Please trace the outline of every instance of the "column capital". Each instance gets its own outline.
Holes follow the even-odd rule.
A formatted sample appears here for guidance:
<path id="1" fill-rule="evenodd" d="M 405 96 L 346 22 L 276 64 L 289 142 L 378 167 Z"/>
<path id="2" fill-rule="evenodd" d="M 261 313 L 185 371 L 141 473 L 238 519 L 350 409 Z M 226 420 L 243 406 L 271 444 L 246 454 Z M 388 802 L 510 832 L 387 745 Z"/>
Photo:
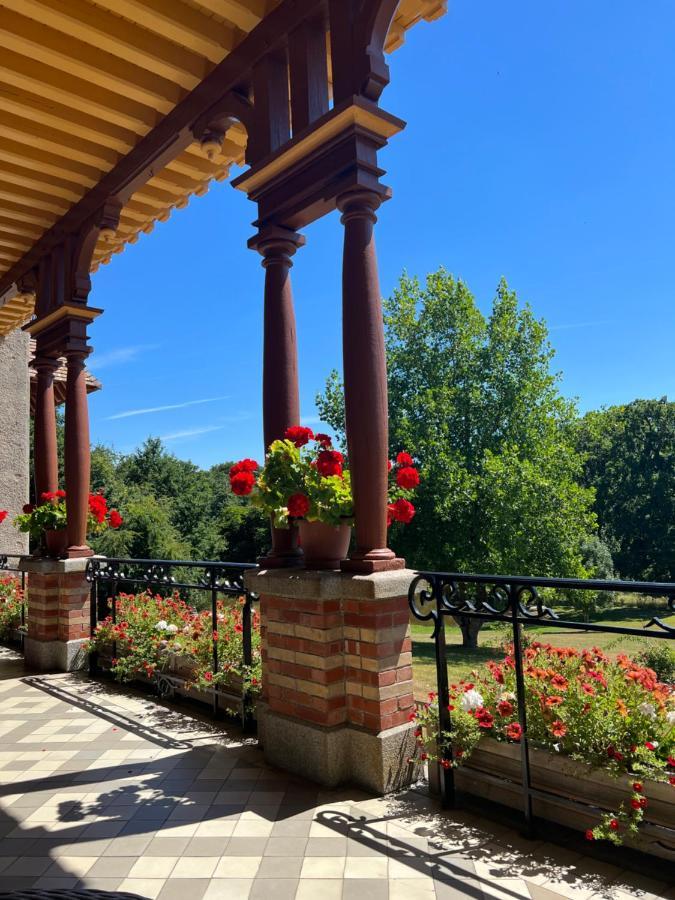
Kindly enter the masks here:
<path id="1" fill-rule="evenodd" d="M 385 198 L 377 191 L 365 189 L 356 189 L 339 195 L 336 200 L 337 207 L 342 213 L 341 220 L 343 224 L 353 218 L 365 218 L 374 223 L 378 220 L 375 213 Z"/>
<path id="2" fill-rule="evenodd" d="M 60 363 L 58 357 L 37 353 L 30 362 L 31 367 L 41 374 L 49 375 L 53 376 Z"/>
<path id="3" fill-rule="evenodd" d="M 299 247 L 304 246 L 306 241 L 304 236 L 292 230 L 279 226 L 268 226 L 260 229 L 258 234 L 249 239 L 247 245 L 250 249 L 257 250 L 263 257 L 262 266 L 266 267 L 272 263 L 281 263 L 285 265 L 292 266 L 291 258 Z"/>

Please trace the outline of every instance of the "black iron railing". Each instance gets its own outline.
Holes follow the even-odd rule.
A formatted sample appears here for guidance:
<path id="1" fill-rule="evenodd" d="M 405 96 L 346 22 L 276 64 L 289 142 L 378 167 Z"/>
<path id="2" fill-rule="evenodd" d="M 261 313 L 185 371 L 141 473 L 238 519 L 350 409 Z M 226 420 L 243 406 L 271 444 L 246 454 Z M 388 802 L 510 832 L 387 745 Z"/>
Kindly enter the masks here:
<path id="1" fill-rule="evenodd" d="M 23 600 L 20 607 L 20 623 L 18 639 L 19 648 L 23 653 L 26 625 L 26 573 L 19 568 L 20 564 L 22 560 L 31 558 L 22 554 L 2 554 L 0 557 L 0 574 L 5 572 L 9 573 L 15 577 L 19 583 L 22 592 Z"/>
<path id="2" fill-rule="evenodd" d="M 477 620 L 482 623 L 501 622 L 511 626 L 515 669 L 517 706 L 522 737 L 520 743 L 522 801 L 526 830 L 533 834 L 533 798 L 546 799 L 554 796 L 546 791 L 533 788 L 531 781 L 523 660 L 523 629 L 532 626 L 666 640 L 675 640 L 675 628 L 655 616 L 641 628 L 560 619 L 543 600 L 540 591 L 554 592 L 556 597 L 570 591 L 626 593 L 666 598 L 668 615 L 675 613 L 675 583 L 639 582 L 499 576 L 435 572 L 419 572 L 410 586 L 408 597 L 412 613 L 419 621 L 432 621 L 438 693 L 438 746 L 443 748 L 445 758 L 452 762 L 452 748 L 444 735 L 452 734 L 446 647 L 446 618 Z M 442 767 L 439 762 L 441 803 L 447 807 L 453 807 L 455 800 L 454 767 Z"/>
<path id="3" fill-rule="evenodd" d="M 87 579 L 91 585 L 91 631 L 93 635 L 99 623 L 109 615 L 115 625 L 117 621 L 117 605 L 115 601 L 119 594 L 147 591 L 166 596 L 176 593 L 198 610 L 204 600 L 210 609 L 212 634 L 212 670 L 214 675 L 219 672 L 218 632 L 219 628 L 218 603 L 223 597 L 242 598 L 242 666 L 245 672 L 253 666 L 253 626 L 252 606 L 257 597 L 246 589 L 243 576 L 246 571 L 255 568 L 254 564 L 229 562 L 110 558 L 92 558 L 87 565 Z M 222 713 L 221 700 L 240 709 L 244 727 L 249 728 L 252 722 L 251 697 L 246 689 L 239 694 L 220 688 L 212 690 L 212 706 L 214 717 Z M 182 689 L 184 679 L 158 669 L 154 676 L 158 693 L 165 698 Z M 95 675 L 102 673 L 98 653 L 90 653 L 90 674 Z M 113 656 L 118 655 L 114 644 L 112 650 Z"/>

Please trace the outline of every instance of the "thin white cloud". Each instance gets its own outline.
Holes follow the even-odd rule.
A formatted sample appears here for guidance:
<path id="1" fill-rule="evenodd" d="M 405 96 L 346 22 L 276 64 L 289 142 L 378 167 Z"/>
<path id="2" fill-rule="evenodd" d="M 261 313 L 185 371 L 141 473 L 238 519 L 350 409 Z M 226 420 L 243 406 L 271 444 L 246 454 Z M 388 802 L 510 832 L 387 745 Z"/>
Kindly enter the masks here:
<path id="1" fill-rule="evenodd" d="M 125 411 L 106 417 L 106 420 L 114 420 L 136 416 L 184 408 L 228 399 L 227 395 L 218 397 L 206 398 L 188 401 L 182 403 L 165 405 L 154 407 L 129 410 Z"/>
<path id="2" fill-rule="evenodd" d="M 607 319 L 601 320 L 580 322 L 558 325 L 549 327 L 549 332 L 566 330 L 587 328 L 612 324 L 612 320 Z"/>
<path id="3" fill-rule="evenodd" d="M 91 370 L 97 370 L 128 362 L 137 358 L 140 355 L 158 349 L 160 345 L 154 344 L 149 345 L 133 345 L 125 347 L 119 347 L 109 352 L 98 355 L 93 354 L 88 362 L 88 368 Z"/>
<path id="4" fill-rule="evenodd" d="M 220 430 L 226 427 L 223 425 L 213 425 L 211 426 L 207 426 L 184 430 L 160 436 L 160 440 L 167 442 L 196 436 Z"/>
<path id="5" fill-rule="evenodd" d="M 301 424 L 304 426 L 308 426 L 312 425 L 321 424 L 322 420 L 320 416 L 317 415 L 313 416 L 307 416 L 301 418 Z"/>

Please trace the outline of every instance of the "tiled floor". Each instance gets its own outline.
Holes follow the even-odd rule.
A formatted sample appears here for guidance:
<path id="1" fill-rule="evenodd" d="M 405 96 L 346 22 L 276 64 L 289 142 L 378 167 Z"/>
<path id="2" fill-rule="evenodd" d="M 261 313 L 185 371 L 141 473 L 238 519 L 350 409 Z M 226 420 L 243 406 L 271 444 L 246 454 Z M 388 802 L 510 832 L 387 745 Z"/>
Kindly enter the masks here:
<path id="1" fill-rule="evenodd" d="M 549 844 L 527 842 L 509 830 L 464 813 L 441 814 L 420 794 L 412 791 L 392 799 L 374 799 L 351 789 L 327 792 L 267 767 L 253 741 L 243 744 L 238 733 L 162 707 L 150 699 L 73 676 L 25 676 L 18 656 L 0 649 L 0 892 L 26 887 L 86 887 L 126 891 L 148 898 L 184 900 L 261 898 L 310 900 L 381 900 L 527 898 L 675 898 L 673 886 L 634 875 Z"/>

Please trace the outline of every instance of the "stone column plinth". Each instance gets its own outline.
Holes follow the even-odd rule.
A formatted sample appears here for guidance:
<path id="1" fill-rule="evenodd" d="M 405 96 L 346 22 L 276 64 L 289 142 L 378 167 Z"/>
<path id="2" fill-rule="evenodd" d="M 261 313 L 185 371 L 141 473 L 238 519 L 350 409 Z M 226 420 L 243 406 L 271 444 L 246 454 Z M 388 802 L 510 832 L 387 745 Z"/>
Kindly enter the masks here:
<path id="1" fill-rule="evenodd" d="M 22 560 L 21 569 L 29 574 L 27 625 L 27 634 L 24 645 L 25 658 L 27 666 L 40 671 L 73 671 L 84 667 L 87 659 L 81 647 L 90 636 L 90 587 L 85 577 L 86 559 L 56 560 L 46 559 Z"/>
<path id="2" fill-rule="evenodd" d="M 407 590 L 414 573 L 403 570 L 360 575 L 331 571 L 256 570 L 246 574 L 248 588 L 260 595 L 264 695 L 259 705 L 259 734 L 268 762 L 330 787 L 349 782 L 381 794 L 408 784 L 414 771 L 408 762 L 414 747 L 413 726 L 409 720 L 413 709 L 412 655 Z"/>

